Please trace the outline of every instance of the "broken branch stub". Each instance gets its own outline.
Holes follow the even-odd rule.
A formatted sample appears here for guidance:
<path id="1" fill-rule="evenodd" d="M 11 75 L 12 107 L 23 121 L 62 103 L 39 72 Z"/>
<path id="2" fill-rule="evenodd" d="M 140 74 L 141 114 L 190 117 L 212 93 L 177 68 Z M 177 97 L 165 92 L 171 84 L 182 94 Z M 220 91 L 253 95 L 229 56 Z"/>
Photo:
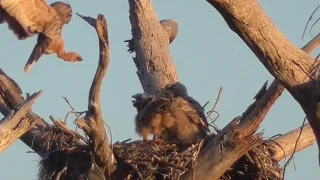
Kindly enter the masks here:
<path id="1" fill-rule="evenodd" d="M 35 93 L 29 97 L 18 107 L 13 110 L 5 117 L 0 121 L 0 153 L 4 151 L 18 139 L 32 127 L 33 123 L 26 118 L 26 114 L 30 111 L 33 104 L 43 93 L 43 91 L 38 91 L 40 92 Z"/>
<path id="2" fill-rule="evenodd" d="M 106 175 L 110 175 L 115 169 L 116 160 L 115 159 L 108 143 L 108 140 L 104 126 L 104 121 L 102 115 L 100 103 L 100 92 L 103 80 L 107 72 L 107 69 L 110 61 L 109 48 L 108 32 L 107 28 L 107 22 L 104 16 L 101 14 L 98 15 L 97 19 L 90 17 L 81 15 L 77 13 L 77 15 L 83 19 L 91 25 L 96 31 L 99 38 L 99 42 L 100 52 L 99 61 L 95 76 L 92 83 L 89 94 L 88 109 L 86 116 L 82 119 L 78 119 L 74 122 L 84 130 L 91 140 L 92 144 L 94 158 L 96 163 Z"/>
<path id="3" fill-rule="evenodd" d="M 0 68 L 0 112 L 6 117 L 10 112 L 12 110 L 20 105 L 24 102 L 24 98 L 22 96 L 22 90 L 15 81 L 11 78 Z M 49 125 L 40 117 L 36 114 L 31 111 L 29 111 L 26 116 L 30 123 L 34 124 L 29 131 L 23 134 L 20 138 L 25 144 L 31 148 L 41 156 L 48 150 L 46 147 L 46 139 L 42 138 L 45 133 L 43 130 Z"/>

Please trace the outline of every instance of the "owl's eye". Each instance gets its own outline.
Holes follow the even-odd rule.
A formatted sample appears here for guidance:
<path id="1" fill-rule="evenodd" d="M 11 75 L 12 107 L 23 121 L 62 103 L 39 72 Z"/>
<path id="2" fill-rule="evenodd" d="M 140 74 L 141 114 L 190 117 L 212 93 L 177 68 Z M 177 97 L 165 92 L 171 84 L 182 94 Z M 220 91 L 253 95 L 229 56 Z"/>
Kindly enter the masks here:
<path id="1" fill-rule="evenodd" d="M 72 17 L 72 11 L 69 11 L 66 16 L 66 21 L 67 19 L 66 24 L 68 24 L 69 23 Z"/>

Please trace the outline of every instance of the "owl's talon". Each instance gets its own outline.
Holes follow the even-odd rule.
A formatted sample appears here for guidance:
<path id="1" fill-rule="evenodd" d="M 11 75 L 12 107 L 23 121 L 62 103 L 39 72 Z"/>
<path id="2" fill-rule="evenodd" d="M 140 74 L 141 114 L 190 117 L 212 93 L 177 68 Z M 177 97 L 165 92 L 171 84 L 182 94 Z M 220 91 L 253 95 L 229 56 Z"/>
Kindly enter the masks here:
<path id="1" fill-rule="evenodd" d="M 76 62 L 80 62 L 83 61 L 83 58 L 80 56 L 76 58 Z"/>

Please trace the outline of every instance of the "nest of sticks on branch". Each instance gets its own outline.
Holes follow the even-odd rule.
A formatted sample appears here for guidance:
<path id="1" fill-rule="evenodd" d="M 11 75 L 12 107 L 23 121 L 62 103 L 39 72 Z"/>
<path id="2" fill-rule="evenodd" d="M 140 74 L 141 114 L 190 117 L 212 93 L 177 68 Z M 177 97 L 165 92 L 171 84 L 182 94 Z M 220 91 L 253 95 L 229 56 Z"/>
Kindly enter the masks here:
<path id="1" fill-rule="evenodd" d="M 182 147 L 159 140 L 123 142 L 118 142 L 112 145 L 113 152 L 117 162 L 117 168 L 116 172 L 106 179 L 169 179 L 181 179 L 182 174 L 188 170 L 188 168 L 195 166 L 202 166 L 194 163 L 199 153 L 206 143 L 204 142 L 211 137 L 189 147 Z M 100 172 L 95 172 L 98 167 L 95 168 L 92 158 L 92 151 L 87 145 L 83 147 L 71 145 L 79 141 L 72 133 L 68 133 L 60 127 L 53 125 L 46 129 L 45 137 L 48 141 L 46 146 L 52 151 L 44 155 L 40 163 L 40 171 L 38 176 L 40 180 L 59 179 L 61 180 L 66 179 L 102 179 L 100 178 L 93 178 Z M 235 179 L 240 180 L 283 180 L 283 171 L 280 167 L 277 161 L 272 158 L 273 152 L 271 147 L 263 143 L 261 143 L 252 148 L 233 165 L 220 179 L 225 180 L 231 180 Z M 77 167 L 73 166 L 77 163 Z M 75 159 L 77 162 L 73 162 Z"/>
<path id="2" fill-rule="evenodd" d="M 235 163 L 222 177 L 221 180 L 283 180 L 283 169 L 279 165 L 278 161 L 272 158 L 273 153 L 272 148 L 267 145 L 268 144 L 261 143 L 250 150 Z"/>
<path id="3" fill-rule="evenodd" d="M 82 179 L 88 176 L 88 171 L 92 165 L 90 151 L 87 146 L 75 146 L 76 142 L 78 142 L 78 138 L 71 133 L 71 130 L 69 133 L 65 130 L 63 130 L 60 126 L 52 125 L 44 130 L 46 133 L 42 138 L 46 139 L 47 141 L 44 147 L 47 148 L 48 153 L 42 155 L 42 158 L 39 163 L 39 167 L 38 180 L 47 180 L 56 179 L 63 180 Z M 71 162 L 77 159 L 78 163 Z M 69 166 L 70 161 L 73 165 L 73 166 Z M 77 168 L 74 164 L 78 164 Z M 82 163 L 87 162 L 89 163 Z"/>
<path id="4" fill-rule="evenodd" d="M 119 178 L 119 174 L 122 175 L 121 179 L 172 179 L 180 179 L 181 175 L 190 167 L 194 165 L 201 166 L 201 165 L 195 163 L 195 159 L 197 158 L 198 154 L 205 143 L 202 141 L 188 148 L 181 149 L 174 144 L 169 144 L 164 142 L 150 141 L 137 141 L 133 142 L 115 143 L 113 147 L 114 154 L 118 162 L 118 167 L 116 177 Z M 221 178 L 223 180 L 276 180 L 282 180 L 283 172 L 277 161 L 272 158 L 272 149 L 264 143 L 262 143 L 251 149 L 232 166 Z"/>

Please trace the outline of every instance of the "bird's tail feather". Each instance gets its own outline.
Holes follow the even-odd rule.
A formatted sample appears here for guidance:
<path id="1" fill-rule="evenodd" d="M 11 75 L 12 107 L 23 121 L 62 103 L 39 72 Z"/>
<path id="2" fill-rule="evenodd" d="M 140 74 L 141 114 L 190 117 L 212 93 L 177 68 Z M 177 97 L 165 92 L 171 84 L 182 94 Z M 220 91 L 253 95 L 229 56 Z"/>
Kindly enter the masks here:
<path id="1" fill-rule="evenodd" d="M 24 72 L 27 73 L 29 72 L 33 64 L 39 60 L 41 56 L 45 53 L 46 50 L 49 46 L 51 41 L 50 38 L 48 38 L 41 34 L 40 33 L 38 37 L 38 41 L 37 43 L 33 49 L 33 50 L 24 68 Z"/>

